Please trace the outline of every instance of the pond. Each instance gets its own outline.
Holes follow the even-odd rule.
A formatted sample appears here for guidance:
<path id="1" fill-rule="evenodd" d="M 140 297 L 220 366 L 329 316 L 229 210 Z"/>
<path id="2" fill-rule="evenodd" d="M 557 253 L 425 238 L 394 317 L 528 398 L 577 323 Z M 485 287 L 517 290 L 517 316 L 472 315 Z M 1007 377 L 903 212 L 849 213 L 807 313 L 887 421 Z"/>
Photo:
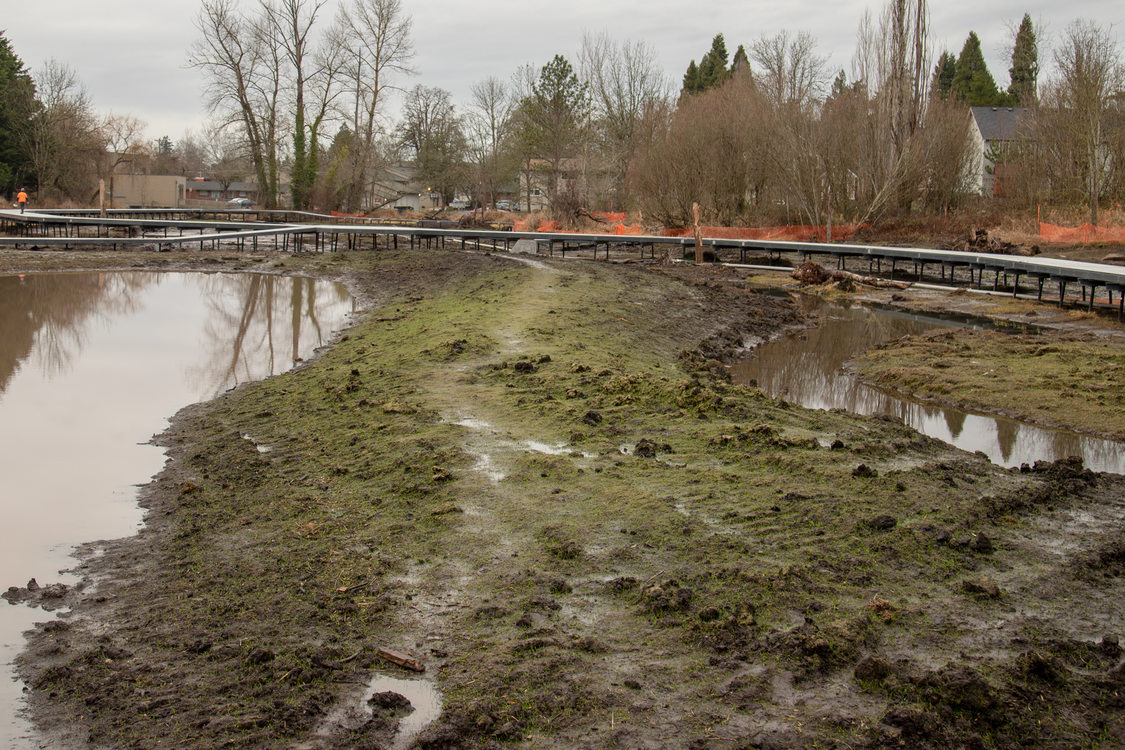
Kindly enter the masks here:
<path id="1" fill-rule="evenodd" d="M 1087 467 L 1097 471 L 1125 473 L 1125 445 L 1065 431 L 1047 429 L 999 417 L 978 414 L 911 399 L 864 384 L 845 367 L 848 360 L 881 343 L 943 327 L 984 327 L 983 321 L 946 318 L 857 305 L 847 307 L 804 296 L 800 303 L 810 312 L 821 315 L 820 326 L 758 346 L 747 359 L 733 366 L 731 373 L 736 382 L 756 385 L 768 394 L 809 408 L 824 409 L 838 408 L 861 414 L 891 414 L 920 432 L 968 451 L 982 451 L 995 463 L 1009 468 L 1038 460 L 1056 460 L 1074 455 L 1082 457 Z"/>
<path id="2" fill-rule="evenodd" d="M 113 272 L 0 276 L 0 467 L 5 481 L 0 506 L 5 521 L 0 532 L 0 587 L 23 586 L 33 577 L 41 584 L 77 580 L 60 572 L 75 564 L 70 552 L 78 543 L 132 534 L 142 521 L 135 491 L 163 468 L 163 451 L 147 443 L 182 406 L 212 398 L 233 386 L 286 371 L 309 356 L 347 322 L 356 305 L 343 285 L 304 278 L 251 274 Z M 22 633 L 35 622 L 52 617 L 41 610 L 0 603 L 0 654 L 10 677 L 0 686 L 0 747 L 39 747 L 21 710 L 21 686 L 9 665 L 25 644 Z"/>

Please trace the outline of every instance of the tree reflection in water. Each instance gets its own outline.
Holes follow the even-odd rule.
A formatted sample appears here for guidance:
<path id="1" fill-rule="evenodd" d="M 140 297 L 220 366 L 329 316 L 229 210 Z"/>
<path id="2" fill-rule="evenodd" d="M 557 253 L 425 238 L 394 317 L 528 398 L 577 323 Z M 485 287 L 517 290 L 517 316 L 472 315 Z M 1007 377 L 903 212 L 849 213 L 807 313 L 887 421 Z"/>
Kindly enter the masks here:
<path id="1" fill-rule="evenodd" d="M 803 301 L 809 312 L 819 312 L 823 319 L 818 327 L 764 344 L 756 349 L 748 359 L 731 368 L 735 382 L 753 383 L 767 393 L 810 408 L 823 409 L 838 408 L 861 414 L 890 414 L 919 431 L 970 451 L 982 451 L 996 463 L 1009 467 L 1041 460 L 1055 460 L 1074 455 L 1082 456 L 1087 466 L 1097 470 L 1125 473 L 1125 445 L 1062 431 L 1044 429 L 1002 418 L 984 416 L 913 400 L 863 384 L 847 370 L 847 361 L 866 350 L 888 341 L 942 327 L 966 327 L 969 323 L 861 307 L 847 308 L 806 297 Z"/>
<path id="2" fill-rule="evenodd" d="M 341 306 L 350 310 L 349 295 L 343 286 L 301 277 L 282 277 L 257 274 L 187 274 L 195 280 L 210 312 L 203 331 L 207 353 L 190 372 L 199 399 L 210 397 L 236 384 L 280 373 L 326 342 L 331 331 L 338 324 Z M 47 274 L 0 277 L 0 393 L 4 392 L 13 375 L 34 352 L 37 367 L 48 374 L 66 371 L 73 357 L 82 351 L 91 325 L 110 325 L 114 319 L 137 314 L 144 293 L 168 279 L 166 274 L 143 272 Z"/>
<path id="3" fill-rule="evenodd" d="M 325 344 L 330 333 L 322 323 L 324 317 L 336 318 L 341 305 L 349 304 L 350 295 L 342 285 L 325 283 L 302 277 L 284 277 L 256 274 L 219 274 L 205 277 L 202 284 L 206 291 L 210 314 L 206 328 L 210 355 L 198 370 L 199 382 L 213 394 L 241 383 L 273 375 L 291 367 L 316 348 Z"/>
<path id="4" fill-rule="evenodd" d="M 66 369 L 71 357 L 84 346 L 84 325 L 95 320 L 107 321 L 115 316 L 135 312 L 137 295 L 157 282 L 154 274 L 90 273 L 58 273 L 17 276 L 0 276 L 0 320 L 3 324 L 0 337 L 0 394 L 4 391 L 14 373 L 34 350 L 39 368 L 50 376 Z"/>

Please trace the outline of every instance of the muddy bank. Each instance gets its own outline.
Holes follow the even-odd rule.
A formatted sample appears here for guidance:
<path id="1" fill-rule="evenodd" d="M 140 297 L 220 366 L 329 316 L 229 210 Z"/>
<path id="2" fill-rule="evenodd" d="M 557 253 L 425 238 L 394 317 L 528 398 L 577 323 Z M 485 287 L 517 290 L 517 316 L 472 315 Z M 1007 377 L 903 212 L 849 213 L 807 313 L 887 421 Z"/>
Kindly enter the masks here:
<path id="1" fill-rule="evenodd" d="M 532 261 L 431 252 L 240 260 L 240 264 L 345 277 L 372 309 L 327 352 L 301 369 L 184 410 L 160 439 L 172 460 L 141 496 L 149 521 L 137 538 L 90 544 L 79 567 L 86 584 L 62 593 L 73 613 L 37 631 L 21 664 L 35 718 L 57 747 L 390 747 L 406 706 L 391 697 L 365 702 L 365 687 L 377 673 L 405 677 L 380 648 L 414 658 L 441 692 L 443 712 L 415 741 L 419 747 L 939 747 L 1118 746 L 1125 740 L 1119 694 L 1125 677 L 1118 640 L 1124 613 L 1120 531 L 1125 509 L 1123 480 L 1064 463 L 1008 472 L 885 420 L 805 410 L 729 382 L 717 358 L 802 321 L 787 301 L 756 294 L 729 272 Z"/>

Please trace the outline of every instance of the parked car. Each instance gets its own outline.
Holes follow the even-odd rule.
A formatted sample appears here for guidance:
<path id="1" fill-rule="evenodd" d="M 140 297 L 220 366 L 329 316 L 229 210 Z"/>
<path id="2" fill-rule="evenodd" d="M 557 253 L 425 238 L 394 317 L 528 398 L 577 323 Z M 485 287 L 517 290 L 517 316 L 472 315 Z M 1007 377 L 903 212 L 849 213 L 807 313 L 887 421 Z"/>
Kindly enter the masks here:
<path id="1" fill-rule="evenodd" d="M 233 209 L 248 209 L 254 206 L 253 201 L 247 198 L 233 198 L 226 203 L 227 207 Z"/>
<path id="2" fill-rule="evenodd" d="M 465 210 L 469 208 L 469 202 L 465 200 L 459 199 L 455 199 L 448 204 L 448 207 L 452 210 Z"/>
<path id="3" fill-rule="evenodd" d="M 501 200 L 496 202 L 496 209 L 503 211 L 519 211 L 519 201 Z"/>

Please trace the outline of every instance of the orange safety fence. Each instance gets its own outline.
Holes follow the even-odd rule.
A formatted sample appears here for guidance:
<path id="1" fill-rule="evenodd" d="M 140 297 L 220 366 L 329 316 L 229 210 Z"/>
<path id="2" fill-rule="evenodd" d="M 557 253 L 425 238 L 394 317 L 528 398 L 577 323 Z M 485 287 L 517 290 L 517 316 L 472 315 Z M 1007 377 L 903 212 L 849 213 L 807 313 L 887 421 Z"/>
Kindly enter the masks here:
<path id="1" fill-rule="evenodd" d="M 1125 242 L 1125 227 L 1101 226 L 1085 223 L 1076 227 L 1066 227 L 1040 222 L 1039 227 L 1039 236 L 1048 241 L 1059 242 Z"/>
<path id="2" fill-rule="evenodd" d="M 769 227 L 721 227 L 705 226 L 701 227 L 703 237 L 714 239 L 741 239 L 807 241 L 827 241 L 827 227 L 823 225 L 788 225 Z M 862 228 L 868 226 L 866 223 L 859 225 L 832 225 L 832 241 L 851 239 Z M 681 237 L 693 236 L 692 228 L 681 228 L 667 229 L 662 233 L 666 236 Z"/>

